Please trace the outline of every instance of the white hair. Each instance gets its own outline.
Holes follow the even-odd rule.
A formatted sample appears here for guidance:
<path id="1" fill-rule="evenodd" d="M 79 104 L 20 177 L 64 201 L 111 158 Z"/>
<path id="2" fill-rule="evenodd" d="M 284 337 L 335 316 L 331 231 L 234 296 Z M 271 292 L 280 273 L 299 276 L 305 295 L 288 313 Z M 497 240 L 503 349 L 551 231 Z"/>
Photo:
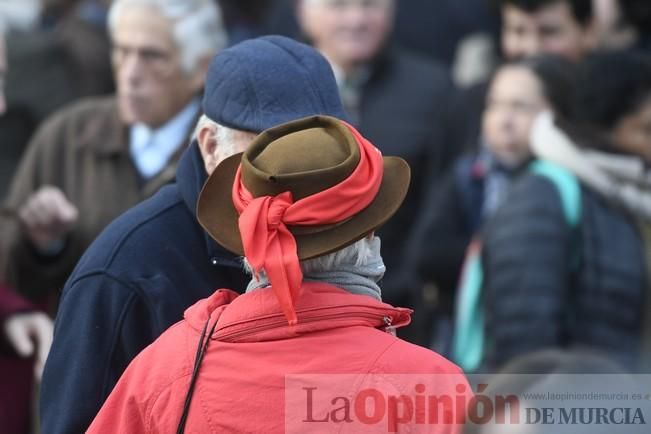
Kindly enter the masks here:
<path id="1" fill-rule="evenodd" d="M 215 0 L 116 0 L 112 3 L 109 13 L 108 21 L 110 32 L 115 33 L 119 17 L 125 8 L 136 6 L 156 7 L 162 15 L 173 22 L 173 38 L 180 52 L 181 65 L 184 71 L 188 73 L 195 72 L 199 66 L 201 59 L 205 57 L 211 57 L 227 45 L 227 36 L 223 22 L 221 10 Z"/>
<path id="2" fill-rule="evenodd" d="M 214 133 L 213 137 L 219 145 L 221 151 L 225 157 L 233 155 L 238 152 L 235 146 L 235 135 L 239 130 L 224 126 L 210 119 L 204 114 L 202 114 L 198 121 L 193 134 L 193 140 L 197 140 L 199 132 L 202 128 L 210 128 Z"/>
<path id="3" fill-rule="evenodd" d="M 300 262 L 301 269 L 304 275 L 309 275 L 338 270 L 341 264 L 349 264 L 354 263 L 356 267 L 362 267 L 368 265 L 373 256 L 372 238 L 365 237 L 342 249 L 320 256 Z M 243 263 L 245 271 L 252 275 L 253 271 L 251 266 L 247 259 L 243 257 Z"/>

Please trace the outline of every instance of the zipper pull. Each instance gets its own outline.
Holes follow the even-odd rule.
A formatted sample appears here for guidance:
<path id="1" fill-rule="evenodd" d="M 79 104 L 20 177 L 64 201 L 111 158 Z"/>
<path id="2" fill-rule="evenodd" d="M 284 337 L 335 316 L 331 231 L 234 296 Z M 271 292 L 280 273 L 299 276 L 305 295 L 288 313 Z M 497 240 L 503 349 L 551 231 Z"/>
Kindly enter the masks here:
<path id="1" fill-rule="evenodd" d="M 383 319 L 385 325 L 383 329 L 385 332 L 390 334 L 395 337 L 397 337 L 396 326 L 395 328 L 392 324 L 392 320 L 389 316 L 385 316 Z"/>

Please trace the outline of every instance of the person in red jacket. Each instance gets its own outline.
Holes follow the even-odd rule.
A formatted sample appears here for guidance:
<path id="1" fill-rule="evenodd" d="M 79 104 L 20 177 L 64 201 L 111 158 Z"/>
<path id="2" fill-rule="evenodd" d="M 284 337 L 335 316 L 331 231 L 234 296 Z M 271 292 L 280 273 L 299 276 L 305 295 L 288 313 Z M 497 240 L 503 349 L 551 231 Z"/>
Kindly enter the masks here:
<path id="1" fill-rule="evenodd" d="M 208 233 L 224 247 L 245 257 L 245 265 L 253 277 L 244 295 L 223 288 L 186 310 L 183 320 L 170 328 L 131 363 L 89 429 L 88 433 L 161 432 L 279 432 L 329 431 L 342 429 L 346 432 L 416 429 L 437 433 L 460 433 L 472 391 L 459 368 L 435 353 L 397 338 L 394 330 L 409 323 L 411 310 L 382 303 L 379 282 L 385 271 L 375 230 L 394 214 L 405 197 L 410 177 L 409 165 L 398 157 L 385 157 L 349 124 L 329 116 L 313 116 L 276 126 L 260 134 L 245 152 L 224 160 L 210 176 L 199 199 L 197 217 Z M 427 396 L 455 404 L 439 409 L 424 408 Z"/>

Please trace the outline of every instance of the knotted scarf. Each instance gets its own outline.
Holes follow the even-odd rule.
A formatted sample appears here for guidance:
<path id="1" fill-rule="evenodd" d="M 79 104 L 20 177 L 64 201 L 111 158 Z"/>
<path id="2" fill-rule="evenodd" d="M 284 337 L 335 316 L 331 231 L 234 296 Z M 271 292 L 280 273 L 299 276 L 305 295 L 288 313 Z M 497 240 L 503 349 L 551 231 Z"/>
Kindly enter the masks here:
<path id="1" fill-rule="evenodd" d="M 346 123 L 359 147 L 360 157 L 358 165 L 348 178 L 329 188 L 294 202 L 291 192 L 287 191 L 274 196 L 253 197 L 241 181 L 241 165 L 237 170 L 232 191 L 232 198 L 236 209 L 240 215 L 238 223 L 243 245 L 244 253 L 256 275 L 262 270 L 266 273 L 283 312 L 290 325 L 298 323 L 294 306 L 299 294 L 303 277 L 299 262 L 296 240 L 287 226 L 316 226 L 334 224 L 348 219 L 366 208 L 374 199 L 379 191 L 383 175 L 383 159 L 380 151 L 351 126 Z"/>

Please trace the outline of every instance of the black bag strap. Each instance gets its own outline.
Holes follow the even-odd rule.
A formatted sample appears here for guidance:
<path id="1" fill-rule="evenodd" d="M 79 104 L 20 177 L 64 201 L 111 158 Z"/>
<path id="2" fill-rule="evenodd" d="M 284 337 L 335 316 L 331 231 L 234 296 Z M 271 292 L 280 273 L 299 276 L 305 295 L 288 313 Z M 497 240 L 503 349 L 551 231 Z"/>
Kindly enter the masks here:
<path id="1" fill-rule="evenodd" d="M 214 322 L 208 334 L 206 334 L 209 325 L 210 319 L 209 317 L 203 328 L 197 348 L 192 376 L 185 400 L 182 414 L 177 429 L 177 434 L 183 434 L 184 432 L 188 414 L 200 366 L 211 337 L 217 324 L 217 321 Z"/>

